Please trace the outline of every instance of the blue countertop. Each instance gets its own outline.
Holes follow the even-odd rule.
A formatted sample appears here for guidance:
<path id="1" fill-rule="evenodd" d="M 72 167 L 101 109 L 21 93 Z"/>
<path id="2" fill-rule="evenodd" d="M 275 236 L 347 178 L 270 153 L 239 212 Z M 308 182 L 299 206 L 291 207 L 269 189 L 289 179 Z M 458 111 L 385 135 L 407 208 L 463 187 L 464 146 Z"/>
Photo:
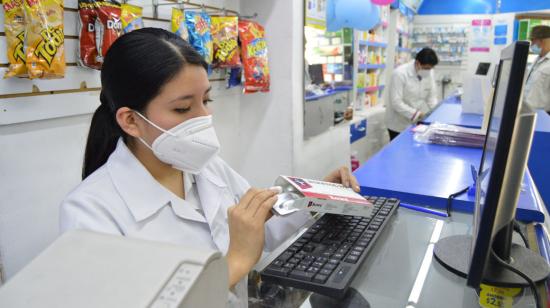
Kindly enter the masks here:
<path id="1" fill-rule="evenodd" d="M 470 165 L 474 165 L 478 169 L 482 153 L 482 149 L 428 144 L 424 144 L 414 141 L 413 134 L 408 128 L 358 169 L 354 173 L 358 180 L 363 194 L 394 197 L 408 203 L 436 208 L 445 208 L 448 196 L 461 190 L 473 184 Z M 524 221 L 544 221 L 544 217 L 529 189 L 522 193 L 518 202 L 517 219 Z M 475 197 L 465 193 L 453 200 L 453 210 L 465 212 L 473 212 Z M 532 180 L 528 175 L 525 180 L 528 188 Z"/>
<path id="2" fill-rule="evenodd" d="M 333 89 L 329 89 L 325 90 L 325 93 L 316 95 L 306 95 L 305 97 L 305 101 L 309 101 L 318 100 L 325 97 L 331 96 L 337 94 L 341 92 L 350 91 L 352 88 L 352 86 L 341 86 L 343 87 L 338 87 Z"/>

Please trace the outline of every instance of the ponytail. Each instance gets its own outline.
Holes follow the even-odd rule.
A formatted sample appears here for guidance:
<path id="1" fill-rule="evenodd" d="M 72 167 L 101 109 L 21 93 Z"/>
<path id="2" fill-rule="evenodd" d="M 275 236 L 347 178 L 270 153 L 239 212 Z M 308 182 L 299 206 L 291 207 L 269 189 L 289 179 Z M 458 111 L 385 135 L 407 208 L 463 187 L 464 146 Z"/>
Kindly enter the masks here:
<path id="1" fill-rule="evenodd" d="M 100 95 L 101 104 L 96 110 L 93 115 L 88 135 L 84 157 L 84 161 L 82 173 L 82 179 L 84 179 L 105 163 L 110 155 L 115 149 L 118 140 L 122 135 L 122 131 L 116 122 L 114 112 L 110 109 L 110 105 L 102 91 Z"/>

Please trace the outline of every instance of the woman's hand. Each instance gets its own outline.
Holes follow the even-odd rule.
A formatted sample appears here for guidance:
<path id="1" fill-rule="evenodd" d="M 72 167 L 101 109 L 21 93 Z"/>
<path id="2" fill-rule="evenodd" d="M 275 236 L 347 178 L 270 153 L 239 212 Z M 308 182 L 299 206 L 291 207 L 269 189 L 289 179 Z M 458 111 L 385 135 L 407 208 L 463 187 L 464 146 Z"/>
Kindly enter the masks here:
<path id="1" fill-rule="evenodd" d="M 360 192 L 360 188 L 356 178 L 347 167 L 340 167 L 332 172 L 323 179 L 325 182 L 340 183 L 346 187 L 350 187 L 356 192 Z"/>
<path id="2" fill-rule="evenodd" d="M 231 288 L 246 275 L 255 265 L 261 256 L 265 240 L 265 222 L 271 215 L 271 210 L 277 199 L 277 190 L 251 188 L 245 194 L 237 205 L 231 206 L 228 210 L 228 218 L 230 242 L 228 252 L 226 256 L 229 270 L 229 284 Z"/>

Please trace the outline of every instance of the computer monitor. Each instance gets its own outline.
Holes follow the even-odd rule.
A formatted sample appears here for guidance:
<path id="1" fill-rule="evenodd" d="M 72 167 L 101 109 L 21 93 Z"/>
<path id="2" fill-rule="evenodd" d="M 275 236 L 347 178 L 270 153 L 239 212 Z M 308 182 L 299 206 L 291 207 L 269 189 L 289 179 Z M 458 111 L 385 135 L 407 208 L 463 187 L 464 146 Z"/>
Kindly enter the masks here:
<path id="1" fill-rule="evenodd" d="M 324 79 L 323 68 L 322 64 L 312 64 L 314 65 L 309 65 L 308 69 L 312 84 L 316 84 L 319 85 L 324 83 Z"/>
<path id="2" fill-rule="evenodd" d="M 441 264 L 451 271 L 467 278 L 466 284 L 477 289 L 483 281 L 492 285 L 511 286 L 519 286 L 528 284 L 523 278 L 512 272 L 503 268 L 497 261 L 498 257 L 528 276 L 532 281 L 541 281 L 550 275 L 550 268 L 541 256 L 524 247 L 512 243 L 513 224 L 532 139 L 536 115 L 527 105 L 520 104 L 529 45 L 527 42 L 516 42 L 502 50 L 498 72 L 495 93 L 493 98 L 488 127 L 476 187 L 476 197 L 472 236 L 453 236 L 442 239 L 434 246 L 434 255 Z"/>
<path id="3" fill-rule="evenodd" d="M 477 75 L 481 75 L 486 76 L 488 73 L 489 69 L 491 65 L 491 63 L 485 62 L 480 62 L 478 65 L 478 66 L 475 73 Z"/>

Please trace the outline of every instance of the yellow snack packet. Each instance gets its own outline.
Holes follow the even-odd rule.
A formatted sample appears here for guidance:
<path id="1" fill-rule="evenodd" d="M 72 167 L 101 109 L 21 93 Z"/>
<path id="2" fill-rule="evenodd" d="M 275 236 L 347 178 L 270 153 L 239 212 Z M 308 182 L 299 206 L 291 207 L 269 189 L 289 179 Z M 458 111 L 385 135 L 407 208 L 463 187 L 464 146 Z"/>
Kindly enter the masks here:
<path id="1" fill-rule="evenodd" d="M 185 17 L 184 12 L 180 9 L 176 8 L 172 8 L 171 23 L 171 32 L 172 32 L 179 36 L 183 39 L 187 41 L 189 37 L 186 23 L 185 22 Z"/>
<path id="2" fill-rule="evenodd" d="M 122 4 L 121 9 L 121 20 L 124 33 L 128 33 L 135 30 L 143 28 L 143 21 L 142 17 L 143 15 L 142 11 L 143 11 L 142 7 L 137 6 L 128 4 Z"/>
<path id="3" fill-rule="evenodd" d="M 64 35 L 63 18 L 63 0 L 25 0 L 25 9 L 29 22 L 27 28 L 27 48 L 26 52 L 28 73 L 30 79 L 39 78 L 48 79 L 63 78 L 65 73 Z"/>
<path id="4" fill-rule="evenodd" d="M 5 32 L 7 43 L 7 54 L 9 65 L 8 69 L 5 74 L 4 78 L 17 77 L 28 77 L 26 65 L 26 57 L 24 48 L 26 25 L 23 0 L 3 0 L 2 3 L 5 13 Z"/>

